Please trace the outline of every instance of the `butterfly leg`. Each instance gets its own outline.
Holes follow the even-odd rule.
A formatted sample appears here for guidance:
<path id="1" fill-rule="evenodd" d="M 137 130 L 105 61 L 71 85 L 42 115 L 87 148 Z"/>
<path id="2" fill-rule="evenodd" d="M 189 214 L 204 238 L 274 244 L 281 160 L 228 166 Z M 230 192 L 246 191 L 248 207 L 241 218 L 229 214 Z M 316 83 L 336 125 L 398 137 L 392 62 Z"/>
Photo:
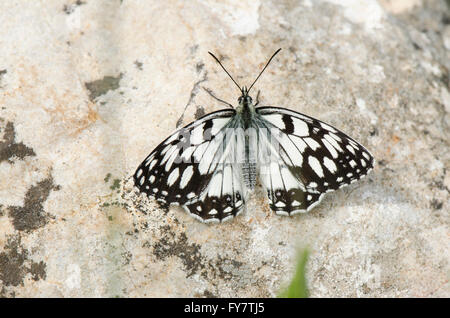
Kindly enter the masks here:
<path id="1" fill-rule="evenodd" d="M 202 87 L 209 95 L 218 101 L 223 103 L 234 109 L 233 105 L 232 105 L 229 103 L 216 97 L 209 89 Z"/>

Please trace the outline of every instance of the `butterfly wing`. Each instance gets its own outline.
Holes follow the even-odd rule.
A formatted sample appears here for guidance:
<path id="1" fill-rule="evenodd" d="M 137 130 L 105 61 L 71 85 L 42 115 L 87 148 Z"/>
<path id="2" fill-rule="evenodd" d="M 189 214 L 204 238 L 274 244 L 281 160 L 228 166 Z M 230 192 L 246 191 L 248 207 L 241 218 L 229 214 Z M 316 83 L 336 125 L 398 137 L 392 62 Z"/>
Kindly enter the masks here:
<path id="1" fill-rule="evenodd" d="M 173 204 L 183 206 L 191 215 L 204 222 L 213 222 L 222 221 L 237 215 L 244 206 L 247 191 L 235 164 L 236 160 L 232 157 L 238 152 L 237 148 L 242 147 L 243 137 L 237 133 L 230 134 L 238 124 L 235 116 L 236 112 L 232 108 L 211 113 L 176 131 L 153 150 L 137 169 L 134 175 L 134 182 L 139 190 L 154 198 L 165 207 Z"/>
<path id="2" fill-rule="evenodd" d="M 369 173 L 373 167 L 374 161 L 373 157 L 364 147 L 342 132 L 335 128 L 314 118 L 283 108 L 266 106 L 257 108 L 255 112 L 259 115 L 256 124 L 259 128 L 262 149 L 270 149 L 270 153 L 261 152 L 259 156 L 260 163 L 260 178 L 268 193 L 271 209 L 280 214 L 289 215 L 308 211 L 318 204 L 326 192 L 332 191 L 358 180 Z"/>

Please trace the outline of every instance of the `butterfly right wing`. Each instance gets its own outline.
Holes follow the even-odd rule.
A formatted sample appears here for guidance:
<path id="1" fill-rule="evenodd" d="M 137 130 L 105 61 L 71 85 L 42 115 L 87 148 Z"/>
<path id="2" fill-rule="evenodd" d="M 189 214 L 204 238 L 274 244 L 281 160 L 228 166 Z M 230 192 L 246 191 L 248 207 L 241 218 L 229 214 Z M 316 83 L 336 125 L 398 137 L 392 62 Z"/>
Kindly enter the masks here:
<path id="1" fill-rule="evenodd" d="M 261 180 L 268 192 L 271 209 L 278 214 L 291 215 L 297 213 L 309 211 L 320 202 L 325 193 L 336 190 L 360 179 L 369 173 L 373 167 L 374 159 L 367 149 L 338 129 L 311 117 L 283 108 L 264 106 L 256 109 L 258 115 L 256 124 L 259 128 L 259 134 L 261 142 L 260 150 L 260 174 Z M 269 153 L 263 151 L 268 149 Z"/>
<path id="2" fill-rule="evenodd" d="M 137 169 L 134 175 L 134 183 L 139 190 L 156 199 L 161 205 L 166 206 L 173 204 L 183 206 L 191 215 L 204 222 L 222 221 L 236 215 L 245 206 L 244 202 L 247 192 L 244 186 L 233 157 L 244 138 L 235 134 L 230 135 L 227 131 L 233 131 L 236 124 L 234 109 L 227 109 L 211 113 L 176 131 L 153 150 Z"/>

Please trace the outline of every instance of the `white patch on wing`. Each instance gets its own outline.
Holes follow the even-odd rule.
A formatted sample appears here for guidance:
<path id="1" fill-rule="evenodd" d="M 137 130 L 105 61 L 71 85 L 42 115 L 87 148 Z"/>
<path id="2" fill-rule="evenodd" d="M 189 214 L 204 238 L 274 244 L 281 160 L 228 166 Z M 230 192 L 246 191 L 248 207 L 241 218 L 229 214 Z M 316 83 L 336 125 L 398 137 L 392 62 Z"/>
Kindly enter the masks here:
<path id="1" fill-rule="evenodd" d="M 182 152 L 181 157 L 182 161 L 187 163 L 191 163 L 191 157 L 195 149 L 195 147 L 193 146 L 191 146 L 187 148 Z"/>
<path id="2" fill-rule="evenodd" d="M 201 162 L 203 156 L 205 152 L 207 147 L 209 146 L 210 142 L 205 142 L 201 144 L 200 144 L 194 152 L 193 155 L 194 159 L 194 163 L 198 163 Z"/>
<path id="3" fill-rule="evenodd" d="M 297 136 L 293 135 L 292 135 L 290 136 L 289 136 L 292 141 L 300 152 L 303 153 L 307 147 L 307 145 L 303 140 L 303 139 Z"/>
<path id="4" fill-rule="evenodd" d="M 160 155 L 164 155 L 171 147 L 177 147 L 175 146 L 174 146 L 170 144 L 166 146 L 163 150 L 164 151 L 161 151 Z"/>
<path id="5" fill-rule="evenodd" d="M 211 135 L 214 136 L 230 121 L 230 118 L 217 118 L 212 121 L 213 125 L 211 129 Z"/>
<path id="6" fill-rule="evenodd" d="M 178 155 L 178 151 L 174 151 L 167 162 L 166 167 L 165 165 L 165 170 L 167 173 L 170 169 L 174 161 L 177 157 Z"/>
<path id="7" fill-rule="evenodd" d="M 148 168 L 148 170 L 152 170 L 152 169 L 158 161 L 159 160 L 155 159 L 154 160 L 150 162 L 150 164 Z"/>
<path id="8" fill-rule="evenodd" d="M 301 167 L 303 160 L 302 156 L 298 149 L 297 148 L 289 138 L 290 137 L 286 134 L 282 134 L 278 140 L 280 144 L 284 149 L 287 155 L 294 166 L 296 166 Z"/>
<path id="9" fill-rule="evenodd" d="M 175 151 L 176 149 L 177 151 L 177 147 L 176 146 L 172 146 L 169 150 L 164 156 L 160 163 L 160 165 L 164 165 L 167 160 L 168 162 L 168 160 Z"/>
<path id="10" fill-rule="evenodd" d="M 231 165 L 227 164 L 224 169 L 223 172 L 223 180 L 222 191 L 222 195 L 228 195 L 232 196 L 233 190 L 234 176 L 232 173 Z"/>
<path id="11" fill-rule="evenodd" d="M 295 189 L 304 187 L 299 182 L 292 174 L 287 167 L 286 168 L 285 166 L 281 168 L 281 177 L 282 175 L 284 185 L 286 190 L 288 191 L 291 189 Z"/>
<path id="12" fill-rule="evenodd" d="M 312 156 L 309 156 L 308 158 L 308 162 L 310 166 L 319 177 L 323 178 L 324 176 L 324 174 L 320 163 L 318 159 Z"/>
<path id="13" fill-rule="evenodd" d="M 215 209 L 213 209 L 209 211 L 208 214 L 210 215 L 214 215 L 218 214 L 218 211 Z"/>
<path id="14" fill-rule="evenodd" d="M 266 115 L 263 117 L 275 126 L 282 130 L 286 129 L 285 128 L 285 125 L 282 118 L 283 116 L 280 114 L 272 114 L 270 115 Z"/>
<path id="15" fill-rule="evenodd" d="M 350 151 L 353 155 L 355 155 L 355 151 L 353 147 L 349 144 L 347 146 L 346 144 L 346 149 Z"/>
<path id="16" fill-rule="evenodd" d="M 209 155 L 207 155 L 199 161 L 198 169 L 201 175 L 204 175 L 208 173 L 212 164 L 213 157 Z"/>
<path id="17" fill-rule="evenodd" d="M 322 139 L 322 141 L 325 146 L 333 158 L 338 158 L 338 154 L 334 147 L 325 139 Z"/>
<path id="18" fill-rule="evenodd" d="M 313 151 L 314 151 L 319 148 L 320 148 L 320 144 L 316 141 L 314 139 L 307 137 L 309 138 L 304 138 L 304 140 Z"/>
<path id="19" fill-rule="evenodd" d="M 189 192 L 191 193 L 188 193 L 186 197 L 189 199 L 191 199 L 195 197 L 197 195 L 193 192 Z"/>
<path id="20" fill-rule="evenodd" d="M 207 190 L 208 196 L 213 197 L 213 196 L 218 197 L 221 195 L 222 181 L 222 176 L 223 176 L 222 172 L 218 172 L 212 177 Z"/>
<path id="21" fill-rule="evenodd" d="M 270 168 L 271 186 L 272 190 L 276 189 L 280 189 L 284 188 L 283 182 L 281 177 L 279 165 L 275 162 L 271 162 L 270 164 Z"/>
<path id="22" fill-rule="evenodd" d="M 324 157 L 324 165 L 330 172 L 334 174 L 337 170 L 337 167 L 333 160 L 329 159 L 328 157 Z"/>
<path id="23" fill-rule="evenodd" d="M 329 134 L 325 134 L 327 135 L 324 135 L 324 138 L 337 150 L 341 152 L 343 152 L 342 148 L 339 145 L 336 140 L 332 138 Z"/>
<path id="24" fill-rule="evenodd" d="M 190 181 L 193 174 L 193 166 L 188 166 L 184 171 L 181 178 L 180 185 L 179 184 L 180 189 L 183 189 L 189 182 Z"/>
<path id="25" fill-rule="evenodd" d="M 229 213 L 233 211 L 233 208 L 230 206 L 226 207 L 223 211 L 225 213 Z"/>
<path id="26" fill-rule="evenodd" d="M 348 141 L 355 149 L 359 149 L 360 147 L 356 142 L 350 139 L 348 139 Z"/>
<path id="27" fill-rule="evenodd" d="M 293 134 L 303 137 L 309 135 L 309 131 L 308 126 L 303 120 L 298 119 L 294 117 L 292 117 L 294 128 L 294 132 Z"/>
<path id="28" fill-rule="evenodd" d="M 167 183 L 169 187 L 173 185 L 175 183 L 179 176 L 179 168 L 177 167 L 171 172 L 167 180 Z"/>
<path id="29" fill-rule="evenodd" d="M 332 127 L 322 122 L 320 124 L 322 127 L 323 128 L 328 131 L 332 132 L 336 132 L 336 130 Z"/>
<path id="30" fill-rule="evenodd" d="M 204 128 L 205 123 L 202 123 L 202 124 L 198 126 L 193 129 L 192 130 L 190 134 L 190 141 L 191 145 L 197 145 L 203 142 L 204 140 L 203 134 L 204 132 L 203 126 Z"/>
<path id="31" fill-rule="evenodd" d="M 146 166 L 148 166 L 149 163 L 151 163 L 149 162 L 153 160 L 155 154 L 153 152 L 153 154 L 148 156 L 148 158 L 144 161 L 146 162 Z"/>
<path id="32" fill-rule="evenodd" d="M 286 205 L 284 202 L 280 201 L 276 203 L 275 206 L 281 208 L 285 207 Z"/>
<path id="33" fill-rule="evenodd" d="M 342 142 L 342 139 L 332 132 L 327 133 L 334 139 L 338 142 Z"/>

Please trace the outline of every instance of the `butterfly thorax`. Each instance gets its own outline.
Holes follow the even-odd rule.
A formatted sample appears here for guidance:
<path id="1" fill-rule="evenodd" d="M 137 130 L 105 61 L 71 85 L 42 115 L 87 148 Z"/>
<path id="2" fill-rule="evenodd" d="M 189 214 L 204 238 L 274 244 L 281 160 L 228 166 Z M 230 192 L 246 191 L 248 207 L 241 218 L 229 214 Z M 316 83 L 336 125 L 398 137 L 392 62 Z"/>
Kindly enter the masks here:
<path id="1" fill-rule="evenodd" d="M 241 89 L 242 95 L 238 98 L 239 105 L 236 109 L 237 114 L 241 116 L 243 124 L 245 130 L 249 128 L 251 125 L 252 120 L 255 113 L 255 108 L 253 104 L 251 96 L 248 95 L 248 91 L 246 86 L 243 86 L 242 91 Z"/>

